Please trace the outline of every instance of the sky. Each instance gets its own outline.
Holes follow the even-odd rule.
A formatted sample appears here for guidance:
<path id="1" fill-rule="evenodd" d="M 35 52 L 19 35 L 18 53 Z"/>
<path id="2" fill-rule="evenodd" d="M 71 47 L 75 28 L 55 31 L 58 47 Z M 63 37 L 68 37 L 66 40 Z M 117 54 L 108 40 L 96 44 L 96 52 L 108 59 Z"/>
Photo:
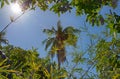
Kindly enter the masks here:
<path id="1" fill-rule="evenodd" d="M 46 11 L 44 11 L 40 10 L 37 6 L 36 10 L 32 10 L 27 12 L 15 22 L 10 25 L 6 30 L 6 36 L 5 36 L 8 40 L 10 44 L 16 46 L 26 49 L 32 49 L 32 47 L 37 48 L 39 53 L 40 53 L 40 57 L 45 57 L 47 53 L 44 49 L 45 48 L 43 44 L 42 45 L 42 41 L 46 39 L 47 37 L 47 35 L 42 32 L 44 28 L 45 29 L 50 29 L 53 25 L 56 29 L 56 27 L 58 20 L 60 20 L 62 25 L 64 28 L 68 26 L 72 26 L 76 28 L 80 29 L 80 27 L 84 27 L 85 20 L 86 16 L 85 15 L 81 16 L 76 16 L 75 9 L 72 10 L 71 13 L 67 12 L 67 13 L 61 15 L 60 17 L 56 14 L 55 13 L 48 10 Z M 2 30 L 10 21 L 10 17 L 16 17 L 20 15 L 22 13 L 15 14 L 11 9 L 10 5 L 5 5 L 4 7 L 0 9 L 0 30 Z M 84 50 L 89 42 L 89 37 L 86 36 L 84 32 L 81 32 L 80 35 L 79 42 L 78 40 L 78 45 Z M 98 33 L 98 35 L 101 31 L 105 29 L 104 26 L 98 27 L 90 27 L 92 26 L 88 23 L 86 24 L 88 28 L 90 33 Z M 113 9 L 106 6 L 105 8 L 104 6 L 100 13 L 103 14 L 108 13 L 110 8 L 111 9 L 113 10 Z M 115 9 L 116 13 L 120 15 L 120 8 L 118 7 Z M 120 1 L 119 4 L 118 6 L 120 6 Z M 70 49 L 69 47 L 68 50 Z"/>
<path id="2" fill-rule="evenodd" d="M 56 29 L 57 22 L 60 20 L 62 25 L 64 28 L 68 26 L 72 26 L 76 28 L 80 29 L 80 27 L 84 27 L 84 24 L 86 20 L 86 16 L 85 15 L 81 16 L 76 16 L 75 9 L 73 9 L 71 13 L 66 13 L 61 15 L 60 17 L 56 14 L 52 12 L 47 10 L 46 12 L 42 11 L 38 8 L 35 9 L 37 10 L 29 11 L 26 13 L 15 22 L 9 26 L 6 30 L 6 36 L 5 36 L 8 40 L 10 44 L 16 46 L 20 47 L 24 49 L 32 49 L 32 47 L 37 48 L 39 53 L 40 53 L 40 57 L 44 57 L 48 54 L 47 53 L 44 49 L 45 48 L 43 44 L 42 45 L 42 41 L 46 39 L 47 37 L 47 35 L 42 32 L 44 28 L 45 29 L 50 29 L 53 25 Z M 6 5 L 8 6 L 4 6 L 1 10 L 0 8 L 0 30 L 2 30 L 10 21 L 10 17 L 16 17 L 20 15 L 22 13 L 17 14 L 13 13 L 10 7 L 10 6 Z M 85 49 L 87 44 L 89 43 L 89 37 L 86 36 L 84 32 L 82 32 L 81 34 L 80 32 L 80 37 L 78 43 L 79 46 L 77 46 L 82 48 L 80 49 Z M 94 32 L 93 33 L 100 31 L 99 29 L 103 29 L 101 28 L 96 28 L 98 27 L 91 28 L 91 25 L 87 23 L 86 25 L 90 28 L 90 32 Z M 71 57 L 68 52 L 67 55 L 67 60 L 70 61 L 71 61 Z M 68 51 L 72 48 L 68 46 L 67 51 L 71 52 L 72 51 Z"/>
<path id="3" fill-rule="evenodd" d="M 31 49 L 32 47 L 37 48 L 40 54 L 40 57 L 45 57 L 47 53 L 44 49 L 44 44 L 43 46 L 42 41 L 46 39 L 47 37 L 47 35 L 42 32 L 44 28 L 45 29 L 49 29 L 53 26 L 56 27 L 58 20 L 60 20 L 62 25 L 64 28 L 68 26 L 74 26 L 76 28 L 80 29 L 80 27 L 84 27 L 84 23 L 86 20 L 85 21 L 86 16 L 85 15 L 81 16 L 76 16 L 75 9 L 73 9 L 71 13 L 67 12 L 67 13 L 61 15 L 60 17 L 56 14 L 48 10 L 46 11 L 41 11 L 37 6 L 36 10 L 29 11 L 27 12 L 15 22 L 9 26 L 6 30 L 6 36 L 5 36 L 9 41 L 10 44 L 16 46 L 18 46 L 25 49 Z M 22 13 L 15 14 L 11 9 L 10 5 L 5 5 L 4 7 L 0 9 L 0 30 L 2 30 L 10 21 L 10 17 L 16 17 L 20 15 Z M 83 49 L 87 46 L 85 46 L 88 42 L 87 38 L 84 33 L 81 33 L 80 36 L 78 43 L 78 45 L 80 45 Z M 103 27 L 94 27 L 93 29 L 89 23 L 85 24 L 88 26 L 90 33 L 101 33 L 99 32 L 105 28 Z M 103 7 L 102 11 L 101 9 L 101 14 L 103 14 L 108 13 L 110 8 L 106 6 L 107 7 Z M 120 11 L 120 8 L 118 8 L 115 10 L 119 15 Z"/>
<path id="4" fill-rule="evenodd" d="M 60 20 L 62 25 L 62 26 L 66 27 L 67 26 L 74 26 L 76 28 L 80 28 L 81 25 L 83 25 L 83 20 L 85 20 L 85 16 L 79 17 L 81 16 L 76 16 L 75 14 L 75 10 L 74 10 L 70 13 L 68 13 L 62 14 L 59 18 L 58 15 L 52 12 L 47 10 L 46 12 L 42 11 L 38 8 L 36 8 L 35 12 L 34 10 L 26 12 L 26 13 L 15 22 L 10 25 L 6 30 L 6 36 L 5 36 L 9 41 L 10 44 L 16 46 L 20 46 L 22 48 L 27 49 L 31 49 L 32 47 L 37 48 L 40 53 L 41 57 L 44 57 L 45 56 L 47 52 L 44 51 L 44 44 L 43 46 L 42 41 L 46 39 L 47 38 L 46 34 L 42 33 L 43 29 L 49 28 L 49 30 L 52 26 L 56 27 L 58 20 Z M 13 16 L 11 17 L 16 17 L 20 15 L 22 13 L 16 14 L 11 10 L 10 6 L 6 5 L 1 9 L 0 10 L 0 30 L 2 30 L 10 21 L 10 17 Z"/>

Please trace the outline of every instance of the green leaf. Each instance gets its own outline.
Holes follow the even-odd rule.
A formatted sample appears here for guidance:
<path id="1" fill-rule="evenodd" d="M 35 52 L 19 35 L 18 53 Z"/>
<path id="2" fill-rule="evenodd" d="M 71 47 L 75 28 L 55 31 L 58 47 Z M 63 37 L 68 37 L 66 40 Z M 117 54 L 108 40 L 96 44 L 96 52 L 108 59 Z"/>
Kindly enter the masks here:
<path id="1" fill-rule="evenodd" d="M 5 3 L 9 5 L 9 1 L 7 0 L 5 0 Z"/>
<path id="2" fill-rule="evenodd" d="M 48 48 L 53 42 L 55 38 L 49 38 L 46 43 L 46 44 L 45 50 L 49 49 Z"/>
<path id="3" fill-rule="evenodd" d="M 0 66 L 1 66 L 9 59 L 5 59 L 4 61 L 0 62 Z M 0 68 L 1 68 L 2 67 L 0 67 Z"/>
<path id="4" fill-rule="evenodd" d="M 55 32 L 54 28 L 50 29 L 44 29 L 43 32 L 49 35 L 53 35 Z"/>
<path id="5" fill-rule="evenodd" d="M 4 4 L 4 0 L 1 0 L 1 8 L 3 8 Z"/>

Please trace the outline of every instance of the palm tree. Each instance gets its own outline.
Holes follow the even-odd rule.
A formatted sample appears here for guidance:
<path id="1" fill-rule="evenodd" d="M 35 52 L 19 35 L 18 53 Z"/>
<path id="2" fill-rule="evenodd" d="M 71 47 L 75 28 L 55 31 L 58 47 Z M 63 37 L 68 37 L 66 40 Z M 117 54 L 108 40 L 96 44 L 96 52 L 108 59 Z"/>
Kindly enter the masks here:
<path id="1" fill-rule="evenodd" d="M 0 47 L 1 49 L 1 44 L 4 43 L 4 44 L 8 44 L 8 41 L 4 38 L 5 34 L 5 32 L 0 32 Z M 0 50 L 0 56 L 4 59 L 6 59 L 6 55 Z"/>
<path id="2" fill-rule="evenodd" d="M 8 40 L 6 39 L 5 39 L 4 35 L 5 37 L 5 32 L 0 32 L 0 46 L 2 43 L 7 44 L 8 44 Z"/>
<path id="3" fill-rule="evenodd" d="M 46 44 L 45 46 L 45 50 L 46 50 L 50 49 L 49 53 L 53 59 L 54 55 L 57 55 L 58 63 L 58 69 L 60 69 L 60 67 L 61 63 L 65 61 L 66 59 L 66 54 L 65 47 L 69 45 L 74 46 L 75 48 L 78 37 L 76 34 L 77 34 L 81 31 L 77 29 L 75 29 L 71 26 L 69 26 L 64 29 L 62 27 L 60 21 L 58 21 L 57 26 L 57 31 L 53 26 L 52 29 L 44 29 L 44 31 L 42 31 L 49 35 L 49 37 L 45 40 L 42 42 Z"/>

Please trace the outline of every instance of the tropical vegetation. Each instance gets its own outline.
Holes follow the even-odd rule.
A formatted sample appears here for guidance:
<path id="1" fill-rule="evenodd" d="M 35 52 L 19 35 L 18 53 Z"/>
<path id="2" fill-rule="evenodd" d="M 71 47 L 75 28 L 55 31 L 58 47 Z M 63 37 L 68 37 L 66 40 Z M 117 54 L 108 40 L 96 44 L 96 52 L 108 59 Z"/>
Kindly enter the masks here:
<path id="1" fill-rule="evenodd" d="M 119 9 L 120 4 L 120 0 L 0 0 L 1 9 L 2 8 L 7 4 L 18 2 L 22 9 L 23 13 L 24 13 L 28 10 L 36 10 L 36 6 L 37 7 L 44 11 L 49 10 L 55 13 L 60 17 L 61 15 L 65 13 L 70 12 L 74 9 L 76 12 L 76 16 L 80 16 L 85 15 L 86 19 L 86 21 L 82 27 L 80 25 L 80 29 L 76 28 L 73 27 L 75 26 L 69 26 L 65 28 L 62 26 L 60 21 L 58 21 L 57 26 L 56 28 L 55 26 L 50 29 L 44 29 L 43 32 L 46 33 L 48 38 L 43 41 L 44 46 L 45 44 L 45 49 L 47 53 L 48 53 L 46 57 L 42 58 L 39 56 L 40 52 L 38 52 L 35 48 L 27 50 L 23 49 L 24 48 L 14 46 L 9 44 L 9 43 L 5 37 L 5 32 L 0 32 L 0 79 L 119 79 L 120 77 L 120 15 L 115 9 Z M 84 50 L 78 46 L 79 41 L 81 41 L 82 36 L 83 33 L 89 41 Z M 87 26 L 87 23 L 92 26 L 94 26 L 90 28 L 94 28 L 97 26 L 101 27 L 102 25 L 105 29 L 103 30 L 97 34 L 92 33 L 88 32 L 90 31 L 89 26 Z M 102 14 L 101 12 L 104 7 L 109 7 L 109 12 L 105 13 L 107 14 Z M 68 51 L 66 51 L 68 46 L 73 46 L 72 52 Z M 58 61 L 53 61 L 53 58 L 56 54 Z M 66 63 L 68 54 L 71 59 Z M 80 45 L 82 48 L 82 43 Z M 15 21 L 10 21 L 13 22 Z M 60 64 L 63 63 L 65 64 Z"/>

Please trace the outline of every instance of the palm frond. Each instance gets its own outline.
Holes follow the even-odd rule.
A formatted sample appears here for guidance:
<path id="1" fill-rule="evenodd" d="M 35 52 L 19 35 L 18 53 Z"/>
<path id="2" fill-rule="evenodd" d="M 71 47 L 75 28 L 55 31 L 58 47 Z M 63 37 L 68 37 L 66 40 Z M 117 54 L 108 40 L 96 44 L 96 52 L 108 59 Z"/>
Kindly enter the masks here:
<path id="1" fill-rule="evenodd" d="M 1 40 L 0 38 L 0 43 L 8 44 L 8 40 L 3 38 Z"/>
<path id="2" fill-rule="evenodd" d="M 55 38 L 53 37 L 54 38 L 50 38 L 46 40 L 44 41 L 46 41 L 45 50 L 47 50 L 50 45 L 54 42 Z"/>
<path id="3" fill-rule="evenodd" d="M 66 44 L 72 46 L 76 47 L 77 42 L 78 40 L 78 36 L 77 36 L 74 34 L 68 34 L 68 39 L 66 40 L 65 41 Z"/>
<path id="4" fill-rule="evenodd" d="M 80 31 L 79 29 L 75 29 L 74 27 L 70 26 L 68 27 L 66 27 L 63 31 L 64 35 L 66 35 L 67 36 L 65 42 L 68 46 L 69 45 L 76 47 L 76 44 L 79 36 L 76 35 L 79 35 Z"/>
<path id="5" fill-rule="evenodd" d="M 4 35 L 5 37 L 5 32 L 0 32 L 0 45 L 1 43 L 8 44 L 8 40 L 6 39 L 5 39 Z"/>
<path id="6" fill-rule="evenodd" d="M 63 30 L 63 33 L 67 33 L 71 34 L 75 33 L 79 34 L 81 31 L 78 29 L 73 28 L 75 27 L 69 26 L 67 27 Z"/>
<path id="7" fill-rule="evenodd" d="M 52 29 L 54 32 L 55 34 L 57 32 L 55 28 L 53 26 Z"/>
<path id="8" fill-rule="evenodd" d="M 55 39 L 53 43 L 49 52 L 51 56 L 52 59 L 54 57 L 56 52 L 58 49 L 58 41 Z"/>
<path id="9" fill-rule="evenodd" d="M 52 35 L 55 34 L 55 30 L 54 27 L 51 29 L 45 29 L 42 31 L 48 35 Z"/>
<path id="10" fill-rule="evenodd" d="M 43 39 L 42 44 L 45 44 L 49 38 L 48 38 L 44 40 Z"/>
<path id="11" fill-rule="evenodd" d="M 54 53 L 53 49 L 49 51 L 49 54 L 51 57 L 53 59 L 55 55 L 55 51 Z"/>

